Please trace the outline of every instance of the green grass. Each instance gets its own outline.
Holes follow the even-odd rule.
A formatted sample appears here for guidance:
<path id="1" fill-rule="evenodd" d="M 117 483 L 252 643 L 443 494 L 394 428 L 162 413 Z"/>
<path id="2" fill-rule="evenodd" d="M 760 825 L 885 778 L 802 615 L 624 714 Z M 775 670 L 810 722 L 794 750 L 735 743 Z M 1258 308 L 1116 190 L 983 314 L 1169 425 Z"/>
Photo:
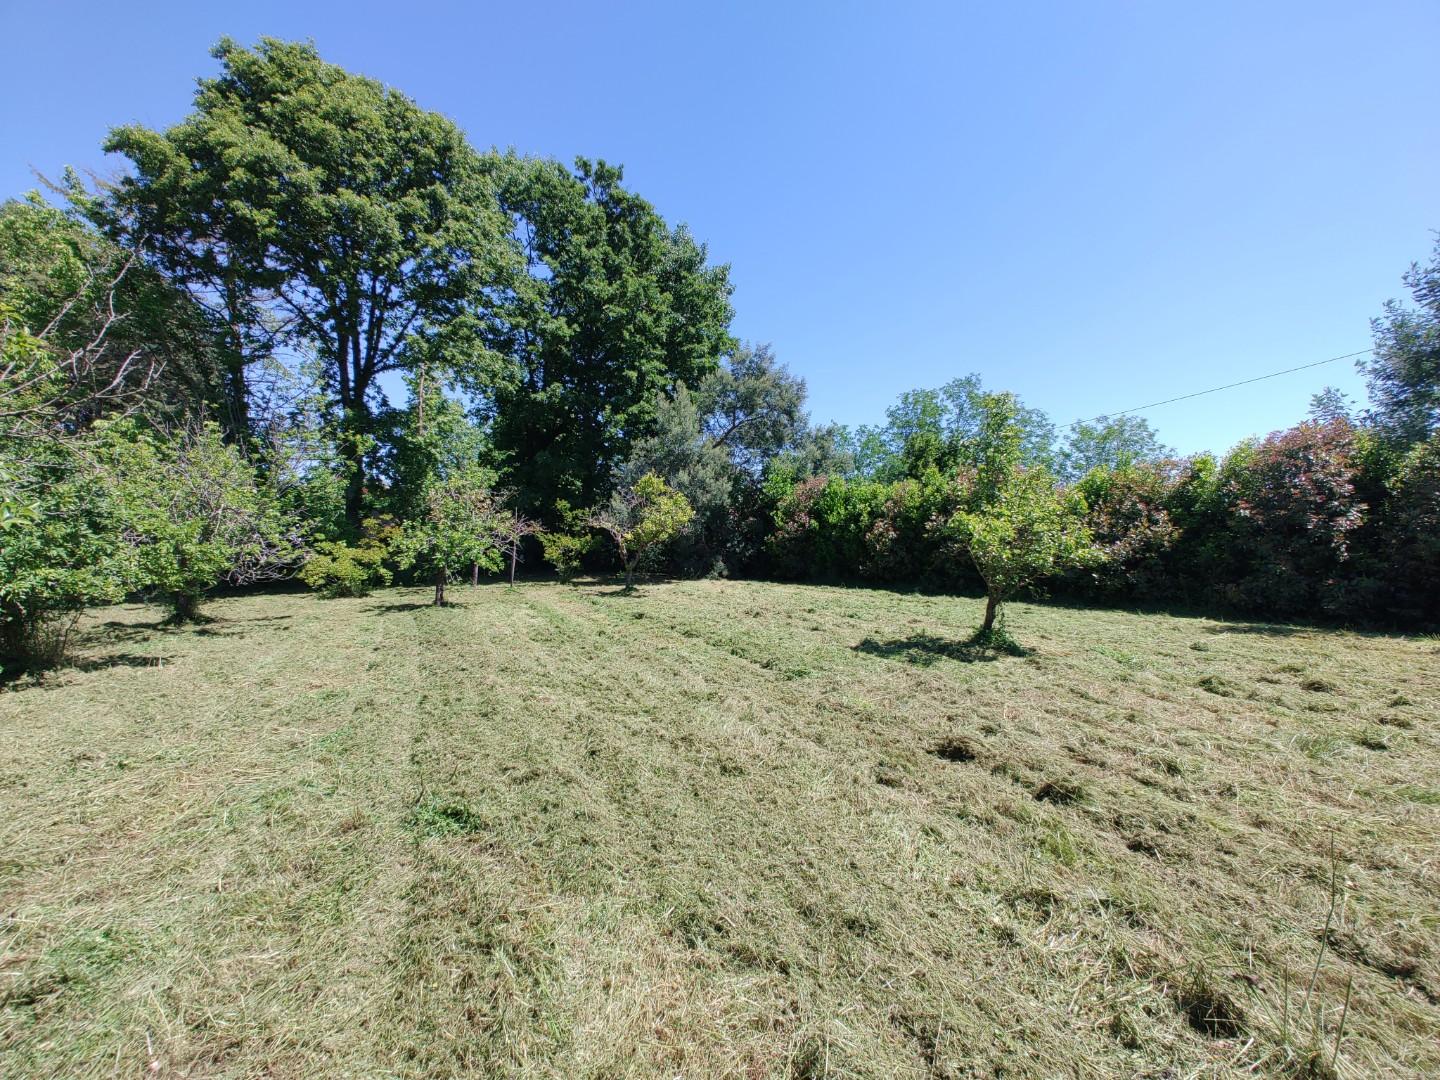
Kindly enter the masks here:
<path id="1" fill-rule="evenodd" d="M 979 602 L 876 591 L 729 582 L 648 585 L 632 598 L 596 583 L 455 589 L 458 607 L 430 609 L 425 590 L 392 590 L 354 601 L 281 594 L 216 601 L 208 626 L 166 630 L 146 607 L 111 608 L 90 618 L 77 667 L 0 692 L 0 1073 L 9 1078 L 65 1075 L 674 1077 L 1255 1076 L 1419 1076 L 1440 1074 L 1440 643 L 1432 640 L 1016 604 L 1007 623 L 1028 656 L 974 648 Z"/>

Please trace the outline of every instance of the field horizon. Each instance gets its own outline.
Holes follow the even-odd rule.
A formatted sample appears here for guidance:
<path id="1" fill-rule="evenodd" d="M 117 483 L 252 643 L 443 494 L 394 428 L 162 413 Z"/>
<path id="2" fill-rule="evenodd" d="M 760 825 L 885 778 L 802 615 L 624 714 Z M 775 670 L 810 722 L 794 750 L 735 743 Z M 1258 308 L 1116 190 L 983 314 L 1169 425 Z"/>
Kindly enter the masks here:
<path id="1" fill-rule="evenodd" d="M 1440 639 L 1017 602 L 1007 621 L 1028 656 L 970 648 L 982 600 L 877 589 L 717 580 L 652 583 L 629 595 L 599 581 L 454 587 L 451 607 L 431 608 L 428 588 L 391 588 L 352 600 L 279 593 L 217 598 L 200 626 L 164 627 L 157 608 L 125 604 L 86 614 L 74 666 L 0 691 L 0 1073 L 7 1075 L 684 1077 L 1427 1076 L 1440 1071 Z"/>

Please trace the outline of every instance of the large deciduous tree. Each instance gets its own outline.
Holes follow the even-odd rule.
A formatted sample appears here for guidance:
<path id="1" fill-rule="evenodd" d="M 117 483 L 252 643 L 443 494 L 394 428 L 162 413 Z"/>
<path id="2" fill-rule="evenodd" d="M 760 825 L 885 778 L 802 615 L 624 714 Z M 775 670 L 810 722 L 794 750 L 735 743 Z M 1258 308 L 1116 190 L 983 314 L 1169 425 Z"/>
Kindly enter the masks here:
<path id="1" fill-rule="evenodd" d="M 1062 477 L 1071 482 L 1078 481 L 1093 469 L 1123 470 L 1159 462 L 1173 452 L 1160 442 L 1156 433 L 1147 420 L 1136 416 L 1118 416 L 1113 418 L 1101 416 L 1089 421 L 1077 422 L 1071 425 L 1065 443 L 1058 456 L 1058 469 Z"/>
<path id="2" fill-rule="evenodd" d="M 525 259 L 525 271 L 513 280 L 497 350 L 510 358 L 506 373 L 490 393 L 487 372 L 478 389 L 490 396 L 495 449 L 507 463 L 506 479 L 524 494 L 527 510 L 547 512 L 561 499 L 585 506 L 606 496 L 613 469 L 634 441 L 652 429 L 657 398 L 682 384 L 698 387 L 733 343 L 728 329 L 732 314 L 728 266 L 708 266 L 706 249 L 683 227 L 670 228 L 650 204 L 623 187 L 620 168 L 580 159 L 573 172 L 553 161 L 507 158 L 503 163 L 502 204 L 510 216 Z"/>
<path id="3" fill-rule="evenodd" d="M 349 467 L 345 512 L 353 525 L 360 523 L 376 378 L 387 371 L 464 356 L 473 363 L 487 290 L 513 249 L 489 186 L 486 164 L 454 124 L 386 86 L 323 61 L 312 46 L 265 38 L 252 50 L 225 39 L 213 50 L 223 69 L 218 77 L 200 80 L 191 115 L 163 133 L 132 125 L 112 131 L 105 148 L 129 158 L 134 168 L 95 209 L 106 225 L 190 288 L 226 326 L 227 426 L 232 437 L 244 437 L 247 408 L 246 366 L 284 346 L 315 352 L 340 419 L 342 448 Z"/>

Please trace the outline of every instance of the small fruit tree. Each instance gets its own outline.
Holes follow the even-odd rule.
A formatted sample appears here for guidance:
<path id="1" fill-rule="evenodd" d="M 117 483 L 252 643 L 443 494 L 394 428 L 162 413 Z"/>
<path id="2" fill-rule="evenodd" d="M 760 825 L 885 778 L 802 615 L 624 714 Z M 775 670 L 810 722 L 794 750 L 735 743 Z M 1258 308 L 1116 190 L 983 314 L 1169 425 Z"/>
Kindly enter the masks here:
<path id="1" fill-rule="evenodd" d="M 644 475 L 631 486 L 623 487 L 615 492 L 608 506 L 592 515 L 589 525 L 608 534 L 615 542 L 625 575 L 625 591 L 633 591 L 634 572 L 645 553 L 671 540 L 687 525 L 694 515 L 693 509 L 684 496 L 670 488 L 660 476 L 652 472 Z"/>
<path id="2" fill-rule="evenodd" d="M 1074 567 L 1096 563 L 1101 559 L 1084 520 L 1085 502 L 1077 492 L 1060 489 L 1047 471 L 1012 464 L 992 480 L 983 502 L 955 513 L 949 524 L 956 540 L 968 554 L 985 583 L 987 596 L 984 620 L 976 635 L 977 644 L 1012 644 L 996 626 L 1002 603 L 1024 585 Z"/>
<path id="3" fill-rule="evenodd" d="M 492 573 L 502 566 L 502 546 L 500 541 L 509 514 L 500 507 L 489 483 L 489 473 L 477 468 L 469 468 L 433 483 L 426 494 L 423 511 L 417 520 L 407 523 L 395 546 L 396 563 L 404 570 L 416 565 L 429 573 L 434 583 L 434 605 L 444 605 L 446 584 L 451 576 L 475 565 Z"/>

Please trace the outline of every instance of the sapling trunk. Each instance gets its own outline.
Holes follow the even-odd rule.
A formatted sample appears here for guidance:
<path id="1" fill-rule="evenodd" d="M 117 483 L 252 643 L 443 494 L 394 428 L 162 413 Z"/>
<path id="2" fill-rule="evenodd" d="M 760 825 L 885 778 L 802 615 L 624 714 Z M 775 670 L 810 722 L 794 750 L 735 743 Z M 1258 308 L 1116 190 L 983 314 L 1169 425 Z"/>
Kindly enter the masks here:
<path id="1" fill-rule="evenodd" d="M 988 595 L 984 619 L 982 626 L 982 633 L 988 633 L 992 631 L 1000 603 L 1000 597 L 993 593 Z"/>
<path id="2" fill-rule="evenodd" d="M 443 567 L 436 570 L 434 581 L 435 594 L 433 603 L 436 607 L 445 605 L 445 590 L 447 578 L 446 570 Z"/>

